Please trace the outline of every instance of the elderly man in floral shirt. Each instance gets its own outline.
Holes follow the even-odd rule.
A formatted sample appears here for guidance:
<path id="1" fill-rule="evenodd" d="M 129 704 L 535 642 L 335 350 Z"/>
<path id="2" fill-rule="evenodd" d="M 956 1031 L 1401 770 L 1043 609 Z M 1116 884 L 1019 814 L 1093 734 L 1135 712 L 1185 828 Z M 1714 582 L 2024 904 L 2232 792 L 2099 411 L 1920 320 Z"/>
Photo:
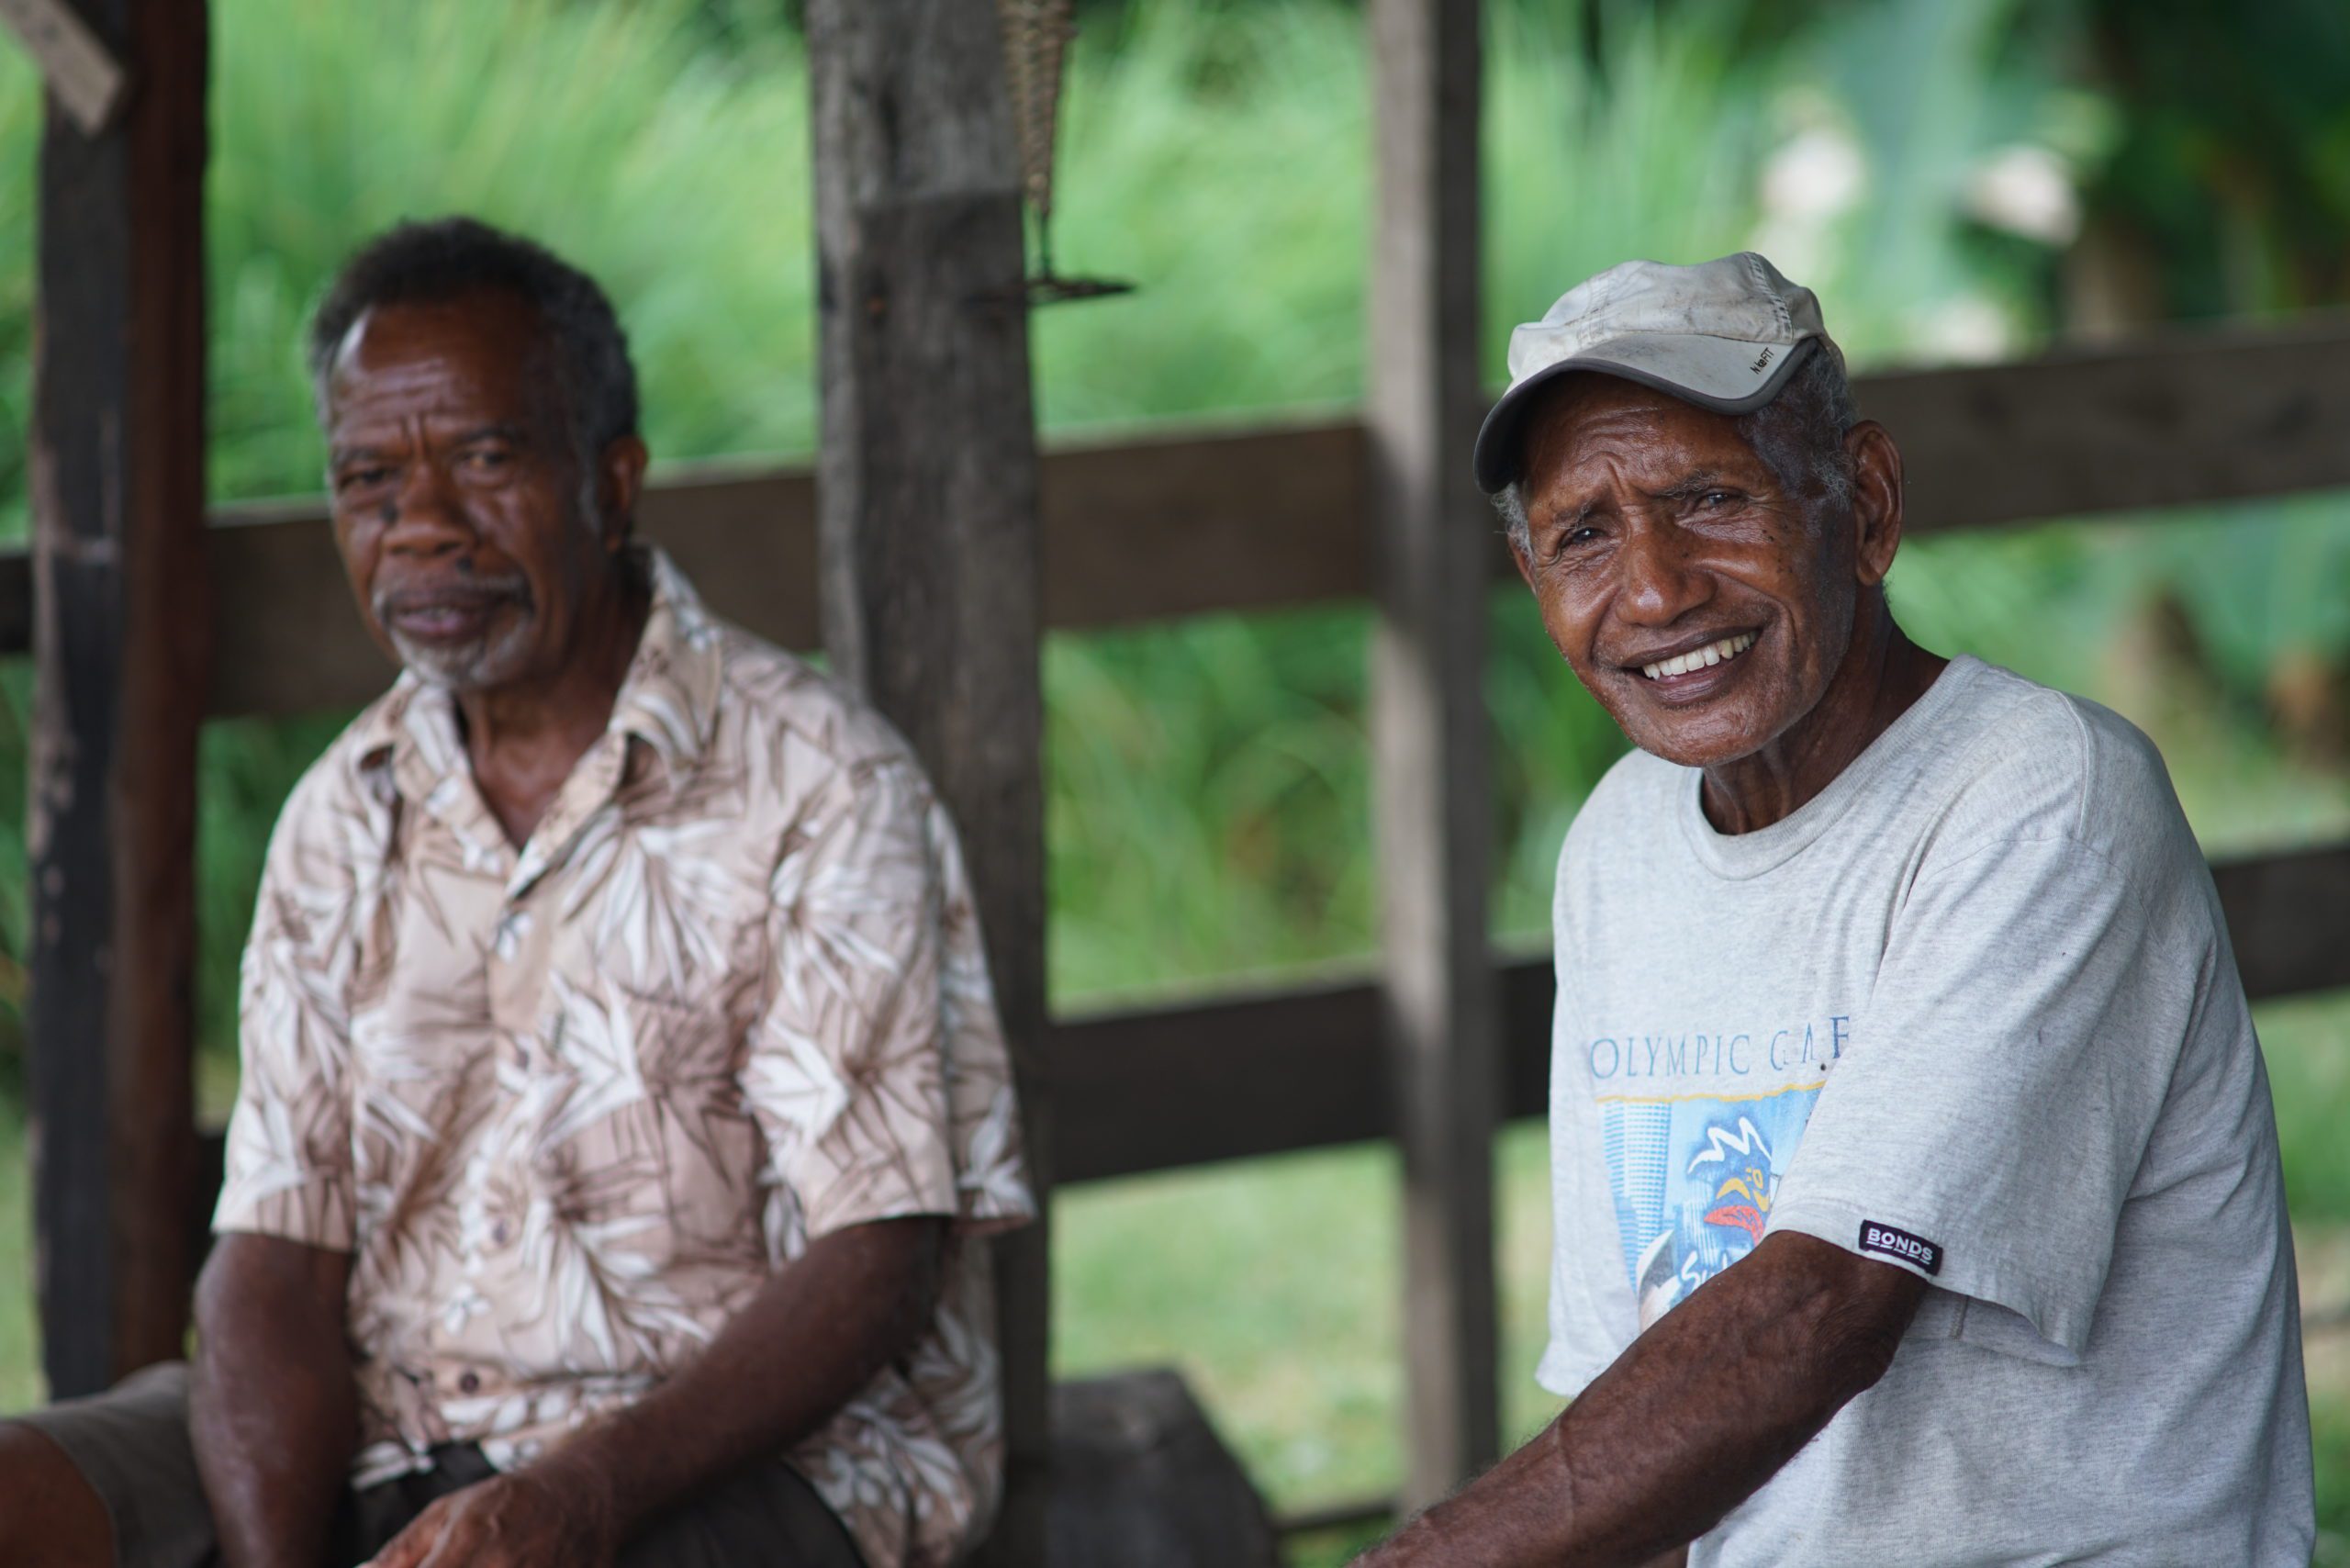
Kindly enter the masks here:
<path id="1" fill-rule="evenodd" d="M 193 1368 L 157 1368 L 108 1394 L 0 1428 L 0 1518 L 33 1518 L 4 1546 L 46 1564 L 568 1568 L 760 1562 L 837 1568 L 946 1563 L 984 1528 L 1001 1483 L 999 1403 L 981 1235 L 1030 1217 L 1010 1074 L 955 834 L 904 745 L 881 721 L 793 658 L 711 618 L 675 567 L 629 537 L 646 457 L 624 339 L 600 290 L 547 252 L 471 221 L 401 227 L 355 257 L 322 307 L 312 335 L 340 547 L 367 623 L 406 669 L 297 787 L 272 843 L 243 975 L 243 1069 Z"/>

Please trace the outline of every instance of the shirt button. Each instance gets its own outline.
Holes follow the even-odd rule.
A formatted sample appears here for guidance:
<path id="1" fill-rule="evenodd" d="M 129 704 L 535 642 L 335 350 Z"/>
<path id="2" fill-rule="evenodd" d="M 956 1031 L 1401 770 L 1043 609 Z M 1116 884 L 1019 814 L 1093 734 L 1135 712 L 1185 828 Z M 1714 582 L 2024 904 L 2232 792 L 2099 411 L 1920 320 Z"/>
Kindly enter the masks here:
<path id="1" fill-rule="evenodd" d="M 504 1246 L 509 1239 L 509 1226 L 504 1220 L 499 1220 L 493 1225 L 491 1233 L 494 1243 Z"/>
<path id="2" fill-rule="evenodd" d="M 480 1384 L 480 1378 L 475 1372 L 467 1371 L 458 1378 L 458 1387 L 463 1394 L 471 1394 L 478 1391 Z"/>

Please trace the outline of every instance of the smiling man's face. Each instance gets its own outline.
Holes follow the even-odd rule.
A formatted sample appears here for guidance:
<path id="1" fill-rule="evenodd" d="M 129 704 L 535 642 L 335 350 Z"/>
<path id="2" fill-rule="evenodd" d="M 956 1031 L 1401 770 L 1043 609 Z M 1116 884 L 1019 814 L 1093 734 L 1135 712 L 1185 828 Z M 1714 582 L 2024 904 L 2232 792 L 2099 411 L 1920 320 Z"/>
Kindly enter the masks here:
<path id="1" fill-rule="evenodd" d="M 1523 490 L 1528 522 L 1528 551 L 1519 562 L 1552 640 L 1583 682 L 1637 746 L 1685 767 L 1717 767 L 1752 755 L 1786 732 L 1819 704 L 1851 644 L 1860 590 L 1849 506 L 1791 495 L 1729 418 L 1617 377 L 1587 374 L 1566 377 L 1528 419 Z"/>

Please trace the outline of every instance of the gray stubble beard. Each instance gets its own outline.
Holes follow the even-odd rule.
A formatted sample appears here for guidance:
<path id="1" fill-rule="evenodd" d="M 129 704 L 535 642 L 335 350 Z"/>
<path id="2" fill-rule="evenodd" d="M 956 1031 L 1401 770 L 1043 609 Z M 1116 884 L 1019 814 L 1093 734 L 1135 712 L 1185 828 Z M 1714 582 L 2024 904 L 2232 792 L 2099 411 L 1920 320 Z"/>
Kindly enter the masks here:
<path id="1" fill-rule="evenodd" d="M 516 658 L 527 640 L 531 622 L 526 616 L 507 629 L 481 642 L 461 649 L 441 649 L 414 644 L 396 631 L 386 629 L 406 668 L 425 685 L 454 693 L 477 690 L 495 684 L 509 672 L 504 666 Z"/>

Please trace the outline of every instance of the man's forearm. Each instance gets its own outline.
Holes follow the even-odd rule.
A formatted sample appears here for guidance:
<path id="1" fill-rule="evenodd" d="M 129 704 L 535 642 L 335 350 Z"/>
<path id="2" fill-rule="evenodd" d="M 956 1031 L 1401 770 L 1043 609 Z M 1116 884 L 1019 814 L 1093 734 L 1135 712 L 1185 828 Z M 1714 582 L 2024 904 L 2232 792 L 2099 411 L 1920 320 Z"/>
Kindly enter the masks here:
<path id="1" fill-rule="evenodd" d="M 356 1395 L 344 1319 L 343 1291 L 348 1258 L 277 1238 L 231 1235 L 219 1238 L 197 1291 L 198 1339 L 190 1398 L 191 1438 L 228 1568 L 318 1568 L 356 1440 Z"/>
<path id="2" fill-rule="evenodd" d="M 1424 1514 L 1384 1547 L 1360 1561 L 1363 1568 L 1639 1567 L 1701 1535 L 1770 1478 L 1851 1399 L 1881 1376 L 1922 1293 L 1922 1282 L 1802 1236 L 1774 1237 L 1647 1331 L 1544 1432 L 1458 1495 Z"/>
<path id="3" fill-rule="evenodd" d="M 932 1319 L 947 1222 L 927 1215 L 854 1226 L 821 1238 L 765 1284 L 698 1357 L 639 1402 L 587 1428 L 530 1467 L 564 1481 L 582 1482 L 611 1507 L 616 1533 L 624 1540 L 653 1517 L 749 1460 L 776 1453 L 817 1429 L 890 1362 L 911 1349 Z"/>

